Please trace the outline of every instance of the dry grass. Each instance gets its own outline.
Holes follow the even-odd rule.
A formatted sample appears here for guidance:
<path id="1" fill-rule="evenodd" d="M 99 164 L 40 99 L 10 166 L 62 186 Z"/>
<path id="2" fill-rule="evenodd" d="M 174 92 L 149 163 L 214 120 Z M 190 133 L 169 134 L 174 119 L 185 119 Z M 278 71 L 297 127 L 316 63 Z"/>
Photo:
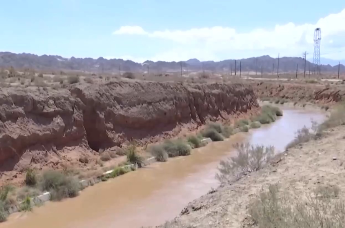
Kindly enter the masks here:
<path id="1" fill-rule="evenodd" d="M 294 227 L 303 228 L 312 228 L 316 227 L 333 228 L 341 228 L 345 227 L 345 205 L 343 201 L 337 198 L 338 195 L 333 194 L 336 187 L 325 187 L 321 192 L 321 198 L 320 195 L 320 191 L 316 190 L 312 193 L 307 194 L 304 196 L 300 194 L 289 194 L 279 191 L 279 187 L 276 185 L 271 185 L 267 192 L 261 192 L 258 198 L 249 205 L 249 213 L 254 226 L 261 228 L 290 228 Z M 337 194 L 339 193 L 337 189 Z"/>
<path id="2" fill-rule="evenodd" d="M 222 183 L 231 183 L 241 178 L 248 173 L 256 171 L 262 169 L 265 165 L 269 163 L 273 156 L 274 152 L 274 147 L 270 146 L 269 147 L 259 146 L 253 146 L 248 143 L 241 144 L 237 144 L 233 146 L 237 151 L 237 155 L 229 158 L 225 160 L 221 161 L 218 168 L 219 172 L 216 176 L 218 180 Z"/>

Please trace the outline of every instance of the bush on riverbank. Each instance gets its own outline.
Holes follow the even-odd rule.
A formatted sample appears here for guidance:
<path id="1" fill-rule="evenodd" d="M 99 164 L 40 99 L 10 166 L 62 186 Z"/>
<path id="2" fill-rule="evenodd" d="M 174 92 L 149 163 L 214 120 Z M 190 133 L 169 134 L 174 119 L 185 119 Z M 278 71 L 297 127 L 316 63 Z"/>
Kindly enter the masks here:
<path id="1" fill-rule="evenodd" d="M 261 123 L 259 121 L 255 121 L 250 123 L 250 128 L 255 129 L 260 128 L 261 127 Z"/>
<path id="2" fill-rule="evenodd" d="M 54 170 L 44 171 L 40 185 L 41 183 L 42 190 L 47 191 L 49 191 L 51 195 L 51 200 L 55 201 L 59 201 L 65 198 L 74 197 L 78 195 L 80 189 L 80 185 L 77 179 L 71 176 L 65 174 L 59 171 Z"/>
<path id="3" fill-rule="evenodd" d="M 167 153 L 169 157 L 185 156 L 190 155 L 191 151 L 191 147 L 184 141 L 181 139 L 172 139 L 164 141 L 163 145 L 162 145 L 164 149 Z"/>
<path id="4" fill-rule="evenodd" d="M 130 145 L 126 150 L 127 158 L 127 160 L 129 163 L 138 165 L 140 168 L 143 164 L 143 158 L 137 154 L 136 147 L 134 145 Z"/>
<path id="5" fill-rule="evenodd" d="M 201 138 L 195 135 L 192 135 L 187 137 L 187 141 L 192 147 L 193 148 L 197 148 L 202 147 L 202 145 Z"/>
<path id="6" fill-rule="evenodd" d="M 32 169 L 28 169 L 26 173 L 25 183 L 27 186 L 31 186 L 31 187 L 36 185 L 37 183 L 37 177 L 36 172 Z"/>
<path id="7" fill-rule="evenodd" d="M 202 131 L 202 135 L 206 138 L 210 138 L 213 141 L 223 141 L 224 139 L 224 137 L 218 132 L 214 129 L 210 128 L 206 128 L 206 129 Z"/>
<path id="8" fill-rule="evenodd" d="M 272 106 L 268 105 L 266 105 L 262 107 L 260 115 L 253 119 L 255 120 L 252 121 L 257 121 L 261 123 L 262 124 L 268 124 L 274 122 L 277 118 L 278 116 L 282 116 L 283 114 L 281 110 L 277 107 Z"/>
<path id="9" fill-rule="evenodd" d="M 166 162 L 168 159 L 168 154 L 164 148 L 163 145 L 157 144 L 149 146 L 148 151 L 153 156 L 155 157 L 156 161 L 161 162 Z"/>
<path id="10" fill-rule="evenodd" d="M 253 146 L 248 143 L 241 144 L 237 144 L 233 146 L 237 151 L 237 155 L 221 161 L 218 168 L 219 173 L 215 177 L 222 183 L 230 183 L 239 179 L 244 175 L 248 173 L 256 171 L 263 168 L 267 164 L 271 161 L 274 153 L 274 147 L 272 146 L 267 147 L 261 146 Z"/>
<path id="11" fill-rule="evenodd" d="M 212 122 L 208 123 L 205 129 L 205 131 L 213 130 L 215 131 L 222 136 L 226 138 L 229 138 L 233 132 L 233 130 L 231 126 L 229 125 L 223 125 L 222 123 L 216 122 Z M 215 141 L 223 141 L 221 140 L 212 140 Z M 221 138 L 216 136 L 215 136 L 214 138 Z M 206 137 L 205 135 L 202 136 Z M 213 134 L 212 132 L 211 134 Z"/>
<path id="12" fill-rule="evenodd" d="M 274 228 L 278 227 L 283 228 L 297 227 L 301 228 L 318 227 L 345 227 L 345 222 L 344 218 L 345 210 L 345 205 L 343 201 L 338 198 L 336 192 L 337 192 L 336 188 L 324 188 L 321 192 L 316 189 L 314 192 L 313 196 L 303 197 L 299 194 L 291 193 L 290 194 L 280 191 L 278 185 L 270 185 L 267 192 L 261 192 L 259 196 L 248 206 L 250 217 L 255 225 L 260 228 Z"/>
<path id="13" fill-rule="evenodd" d="M 330 128 L 342 125 L 345 125 L 345 103 L 343 102 L 339 104 L 338 104 L 336 108 L 332 111 L 328 119 L 323 123 L 319 126 L 318 132 L 320 133 L 324 130 Z"/>
<path id="14" fill-rule="evenodd" d="M 293 141 L 292 141 L 286 146 L 286 150 L 287 149 L 291 148 L 302 143 L 305 143 L 311 140 L 316 138 L 319 125 L 314 121 L 312 121 L 312 125 L 311 129 L 308 129 L 308 128 L 304 126 L 303 128 L 298 130 L 296 133 L 296 135 Z"/>

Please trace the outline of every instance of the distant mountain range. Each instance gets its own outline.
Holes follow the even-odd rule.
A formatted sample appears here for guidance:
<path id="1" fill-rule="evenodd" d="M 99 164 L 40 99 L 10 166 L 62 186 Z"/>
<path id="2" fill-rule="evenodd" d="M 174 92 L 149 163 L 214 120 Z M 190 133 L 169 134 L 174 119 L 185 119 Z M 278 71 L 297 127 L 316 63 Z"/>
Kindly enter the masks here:
<path id="1" fill-rule="evenodd" d="M 123 71 L 142 72 L 148 70 L 154 73 L 159 73 L 175 71 L 180 71 L 182 64 L 183 70 L 194 71 L 201 71 L 201 70 L 217 72 L 234 71 L 235 67 L 235 60 L 232 59 L 215 62 L 216 61 L 200 61 L 197 59 L 190 59 L 186 61 L 178 62 L 171 62 L 159 61 L 155 62 L 151 61 L 147 61 L 143 64 L 137 63 L 129 60 L 117 59 L 111 59 L 109 60 L 101 57 L 97 59 L 89 58 L 64 58 L 60 56 L 44 55 L 40 56 L 32 54 L 18 54 L 7 52 L 0 52 L 0 66 L 1 68 L 13 66 L 15 68 L 24 69 L 26 68 L 42 70 L 66 70 L 85 71 L 98 73 L 103 72 L 118 72 L 119 70 Z M 261 72 L 261 69 L 264 73 L 271 72 L 276 72 L 278 64 L 278 59 L 266 55 L 259 57 L 254 57 L 238 60 L 236 60 L 236 67 L 238 71 L 241 66 L 241 71 L 256 71 Z M 279 59 L 279 72 L 296 72 L 297 64 L 300 72 L 304 67 L 305 61 L 300 57 L 283 57 Z M 338 68 L 337 63 L 329 61 L 324 61 L 327 59 L 322 59 L 320 62 L 328 64 L 321 67 L 322 72 L 337 72 Z M 306 70 L 313 69 L 313 64 L 306 60 Z M 340 69 L 343 73 L 345 70 L 344 65 L 340 65 Z"/>

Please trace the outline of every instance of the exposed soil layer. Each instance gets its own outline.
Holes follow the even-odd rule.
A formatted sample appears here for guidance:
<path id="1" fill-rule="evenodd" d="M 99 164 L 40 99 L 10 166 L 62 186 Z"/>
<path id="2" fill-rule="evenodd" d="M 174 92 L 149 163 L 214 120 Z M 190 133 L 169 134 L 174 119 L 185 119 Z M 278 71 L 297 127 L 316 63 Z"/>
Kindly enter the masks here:
<path id="1" fill-rule="evenodd" d="M 345 96 L 345 91 L 344 86 L 331 85 L 319 84 L 309 84 L 305 83 L 301 84 L 285 82 L 281 83 L 277 82 L 250 82 L 253 88 L 255 93 L 258 97 L 262 99 L 269 98 L 283 99 L 292 100 L 297 102 L 302 101 L 308 101 L 314 103 L 329 103 L 338 102 L 342 100 Z"/>
<path id="2" fill-rule="evenodd" d="M 221 187 L 216 190 L 211 191 L 206 195 L 190 203 L 175 220 L 158 227 L 181 228 L 194 227 L 207 228 L 211 227 L 218 228 L 231 227 L 235 228 L 246 227 L 253 227 L 248 213 L 248 206 L 253 199 L 257 197 L 262 190 L 268 191 L 268 186 L 274 184 L 279 184 L 281 191 L 292 193 L 299 195 L 304 195 L 312 192 L 319 186 L 329 185 L 340 187 L 340 192 L 339 197 L 344 200 L 345 185 L 343 179 L 345 174 L 344 163 L 345 159 L 344 148 L 344 138 L 345 126 L 340 126 L 326 132 L 322 138 L 305 143 L 289 150 L 287 154 L 271 165 L 257 172 L 254 172 L 229 186 Z"/>
<path id="3" fill-rule="evenodd" d="M 106 84 L 91 85 L 81 84 L 62 89 L 56 90 L 45 88 L 0 88 L 0 171 L 16 170 L 21 171 L 29 166 L 40 168 L 47 166 L 55 168 L 59 168 L 63 162 L 70 162 L 77 161 L 81 156 L 96 157 L 100 151 L 118 146 L 133 140 L 140 144 L 144 144 L 157 141 L 163 138 L 175 136 L 187 127 L 190 130 L 196 129 L 208 120 L 228 120 L 244 113 L 254 113 L 258 107 L 257 98 L 250 86 L 238 84 L 202 84 L 163 83 L 125 80 L 127 81 L 113 81 Z"/>

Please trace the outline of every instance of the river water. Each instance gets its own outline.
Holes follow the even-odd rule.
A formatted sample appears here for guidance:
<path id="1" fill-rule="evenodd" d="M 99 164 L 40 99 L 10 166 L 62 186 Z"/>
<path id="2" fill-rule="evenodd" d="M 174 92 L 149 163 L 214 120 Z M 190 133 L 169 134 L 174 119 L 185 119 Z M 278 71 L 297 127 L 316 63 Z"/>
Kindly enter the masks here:
<path id="1" fill-rule="evenodd" d="M 282 108 L 285 115 L 272 124 L 252 131 L 246 134 L 240 133 L 223 142 L 211 143 L 205 147 L 194 150 L 190 156 L 171 159 L 165 163 L 156 163 L 144 168 L 110 180 L 85 189 L 78 197 L 60 202 L 48 202 L 43 207 L 34 208 L 33 212 L 12 214 L 6 223 L 0 224 L 0 228 L 111 228 L 138 228 L 144 226 L 155 226 L 172 219 L 191 201 L 205 194 L 212 188 L 216 188 L 219 184 L 215 178 L 219 161 L 229 156 L 234 151 L 232 147 L 233 143 L 248 141 L 253 144 L 272 145 L 279 151 L 284 151 L 285 147 L 294 137 L 296 131 L 304 126 L 311 127 L 311 119 L 321 123 L 325 118 L 325 114 L 319 113 L 321 112 Z"/>

